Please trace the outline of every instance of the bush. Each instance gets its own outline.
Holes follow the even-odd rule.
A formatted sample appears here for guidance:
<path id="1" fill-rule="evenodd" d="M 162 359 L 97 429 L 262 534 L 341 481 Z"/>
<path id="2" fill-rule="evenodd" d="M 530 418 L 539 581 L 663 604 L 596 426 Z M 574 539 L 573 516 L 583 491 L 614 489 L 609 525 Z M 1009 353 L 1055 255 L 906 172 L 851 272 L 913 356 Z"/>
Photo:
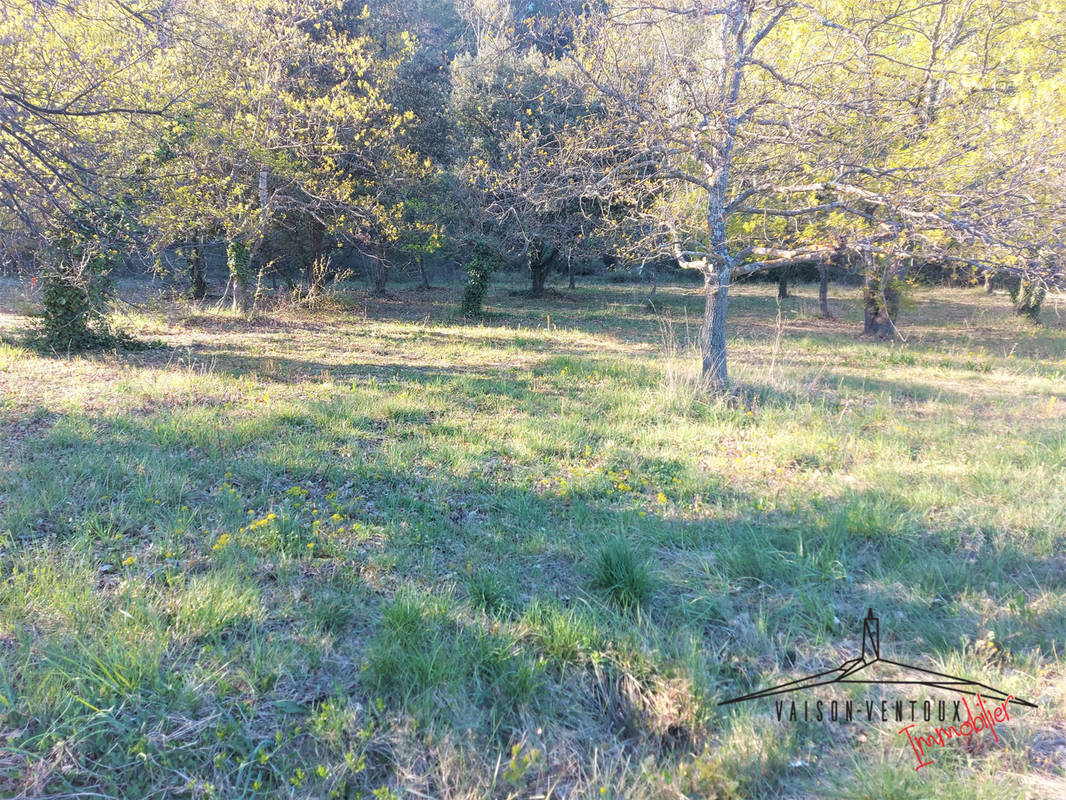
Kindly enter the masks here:
<path id="1" fill-rule="evenodd" d="M 104 316 L 106 288 L 99 276 L 86 275 L 68 268 L 57 267 L 49 270 L 42 277 L 42 299 L 43 305 L 40 315 L 41 329 L 38 334 L 42 343 L 55 350 L 74 351 L 96 348 L 110 344 L 110 335 Z"/>
<path id="2" fill-rule="evenodd" d="M 463 292 L 462 303 L 462 313 L 468 317 L 476 317 L 481 315 L 483 302 L 487 294 L 489 282 L 492 273 L 501 266 L 503 260 L 498 250 L 482 242 L 475 245 L 472 257 L 466 266 L 468 280 Z"/>
<path id="3" fill-rule="evenodd" d="M 41 275 L 42 301 L 38 328 L 30 337 L 48 349 L 66 352 L 137 344 L 132 340 L 113 332 L 107 322 L 108 303 L 112 293 L 110 271 L 121 263 L 121 254 L 113 243 L 123 235 L 123 216 L 121 208 L 108 210 L 95 207 L 83 207 L 73 211 L 64 228 L 52 241 L 51 262 Z"/>

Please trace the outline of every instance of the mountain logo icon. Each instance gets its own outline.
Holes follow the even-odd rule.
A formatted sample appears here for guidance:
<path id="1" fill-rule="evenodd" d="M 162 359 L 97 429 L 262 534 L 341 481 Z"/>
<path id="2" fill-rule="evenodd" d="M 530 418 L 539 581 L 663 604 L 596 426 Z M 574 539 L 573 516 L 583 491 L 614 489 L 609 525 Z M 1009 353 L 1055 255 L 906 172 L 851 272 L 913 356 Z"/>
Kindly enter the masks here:
<path id="1" fill-rule="evenodd" d="M 972 696 L 981 696 L 1003 702 L 1008 701 L 1033 708 L 1037 707 L 1034 703 L 1015 697 L 986 684 L 882 657 L 880 651 L 880 621 L 871 608 L 863 622 L 862 647 L 860 655 L 844 662 L 838 667 L 737 697 L 718 702 L 721 706 L 835 684 L 851 684 L 921 686 L 951 691 Z M 902 677 L 890 677 L 879 674 L 886 671 L 883 665 L 902 673 Z"/>

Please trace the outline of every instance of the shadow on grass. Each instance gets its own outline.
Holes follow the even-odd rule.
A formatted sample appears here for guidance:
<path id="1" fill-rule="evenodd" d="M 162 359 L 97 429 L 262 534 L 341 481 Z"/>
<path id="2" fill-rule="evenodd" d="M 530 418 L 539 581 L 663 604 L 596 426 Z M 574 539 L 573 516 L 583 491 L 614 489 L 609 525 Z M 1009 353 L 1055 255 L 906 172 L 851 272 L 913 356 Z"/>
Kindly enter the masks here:
<path id="1" fill-rule="evenodd" d="M 462 424 L 444 424 L 417 396 L 405 407 L 365 408 L 342 397 L 256 417 L 227 408 L 108 417 L 71 414 L 51 418 L 0 482 L 4 504 L 0 560 L 21 570 L 81 559 L 95 585 L 72 601 L 78 614 L 57 625 L 70 600 L 30 581 L 26 591 L 46 598 L 36 607 L 17 594 L 5 597 L 13 642 L 0 656 L 19 703 L 17 726 L 27 732 L 16 746 L 39 755 L 63 739 L 92 767 L 82 786 L 166 785 L 179 775 L 211 772 L 229 784 L 248 772 L 218 764 L 256 757 L 280 731 L 328 729 L 320 714 L 326 701 L 378 709 L 375 725 L 391 714 L 410 714 L 419 726 L 462 738 L 467 730 L 493 754 L 546 730 L 569 739 L 578 759 L 590 760 L 605 737 L 624 751 L 668 767 L 674 750 L 694 750 L 722 723 L 712 700 L 753 687 L 771 669 L 790 670 L 804 654 L 854 636 L 844 612 L 871 605 L 916 652 L 957 650 L 959 626 L 974 630 L 972 597 L 1019 605 L 997 622 L 1017 650 L 1053 650 L 1064 617 L 1061 605 L 1029 609 L 1026 601 L 1062 581 L 1062 561 L 989 544 L 963 553 L 924 533 L 899 497 L 880 490 L 847 490 L 793 514 L 760 514 L 755 497 L 706 477 L 712 517 L 698 521 L 670 518 L 656 509 L 653 481 L 646 503 L 630 504 L 594 480 L 566 491 L 533 483 L 491 443 L 469 438 Z M 348 363 L 343 368 L 468 397 L 509 395 L 516 409 L 535 415 L 556 402 L 529 381 L 482 368 L 450 369 Z M 171 590 L 196 575 L 223 575 L 263 597 L 263 620 L 247 614 L 195 638 L 173 636 Z M 605 539 L 620 535 L 651 549 L 657 585 L 647 606 L 631 614 L 590 587 L 592 564 Z M 138 778 L 127 756 L 152 720 L 205 715 L 239 726 L 235 732 L 184 739 L 177 722 L 156 732 L 185 744 Z M 272 747 L 280 765 L 257 773 L 272 791 L 287 788 L 311 750 L 339 771 L 345 752 L 295 735 Z M 255 356 L 232 361 L 207 348 L 195 352 L 236 376 L 300 372 L 343 376 L 336 364 Z M 128 679 L 104 681 L 91 658 L 41 662 L 36 652 L 128 642 L 135 657 L 143 633 L 144 665 L 128 674 L 115 648 L 103 668 Z M 373 740 L 367 773 L 379 781 L 401 773 L 405 755 Z M 544 374 L 595 367 L 597 361 L 567 354 L 544 364 Z M 56 707 L 37 690 L 44 684 L 75 693 L 89 706 Z M 77 732 L 104 719 L 108 728 L 91 738 Z M 770 399 L 786 408 L 800 398 L 783 394 Z M 445 456 L 450 445 L 463 446 L 463 460 Z M 271 513 L 282 519 L 248 530 Z"/>

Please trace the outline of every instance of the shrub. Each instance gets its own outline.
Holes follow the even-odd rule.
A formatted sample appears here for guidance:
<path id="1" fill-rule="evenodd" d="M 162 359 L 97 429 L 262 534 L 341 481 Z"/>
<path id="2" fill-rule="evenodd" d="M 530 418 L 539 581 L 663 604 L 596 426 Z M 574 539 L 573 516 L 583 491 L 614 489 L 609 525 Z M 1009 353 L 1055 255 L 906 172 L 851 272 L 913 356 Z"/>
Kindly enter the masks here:
<path id="1" fill-rule="evenodd" d="M 121 263 L 121 253 L 114 244 L 125 236 L 123 207 L 107 208 L 85 206 L 74 210 L 51 242 L 51 261 L 41 276 L 42 302 L 37 329 L 31 336 L 39 344 L 56 351 L 74 351 L 117 346 L 134 346 L 137 342 L 113 332 L 107 322 L 108 303 L 112 293 L 110 271 Z"/>

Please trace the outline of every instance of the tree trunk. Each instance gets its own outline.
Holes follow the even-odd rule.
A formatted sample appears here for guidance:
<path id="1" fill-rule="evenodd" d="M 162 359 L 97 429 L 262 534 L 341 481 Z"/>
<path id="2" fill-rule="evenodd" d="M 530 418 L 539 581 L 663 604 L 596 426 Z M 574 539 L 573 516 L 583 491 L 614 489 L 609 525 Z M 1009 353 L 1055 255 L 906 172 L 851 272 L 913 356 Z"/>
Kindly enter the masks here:
<path id="1" fill-rule="evenodd" d="M 306 267 L 305 279 L 309 290 L 314 289 L 321 279 L 324 268 L 324 226 L 313 218 L 310 222 L 309 240 L 309 252 L 310 260 Z"/>
<path id="2" fill-rule="evenodd" d="M 371 275 L 373 283 L 373 291 L 375 295 L 384 296 L 387 294 L 387 283 L 389 272 L 389 267 L 385 257 L 384 247 L 377 247 L 372 255 L 370 263 L 371 265 Z"/>
<path id="3" fill-rule="evenodd" d="M 864 285 L 864 334 L 875 336 L 882 339 L 893 339 L 896 334 L 895 321 L 898 315 L 899 301 L 899 294 L 894 281 L 897 269 L 891 265 L 878 274 L 878 266 L 873 256 L 869 251 L 864 251 L 863 256 L 866 275 Z"/>
<path id="4" fill-rule="evenodd" d="M 235 278 L 233 288 L 233 296 L 232 311 L 235 313 L 247 314 L 250 308 L 250 300 L 251 294 L 250 287 L 243 281 Z"/>
<path id="5" fill-rule="evenodd" d="M 205 298 L 207 294 L 207 287 L 204 275 L 203 252 L 203 247 L 202 240 L 197 236 L 189 255 L 189 262 L 191 282 L 191 296 L 193 299 L 200 300 Z"/>
<path id="6" fill-rule="evenodd" d="M 884 339 L 891 338 L 891 324 L 880 298 L 877 279 L 867 275 L 864 284 L 864 335 L 871 335 Z"/>
<path id="7" fill-rule="evenodd" d="M 424 290 L 430 290 L 430 285 L 427 272 L 424 263 L 424 255 L 420 252 L 416 257 L 417 264 L 420 272 L 421 280 L 421 288 Z"/>
<path id="8" fill-rule="evenodd" d="M 527 256 L 531 279 L 531 293 L 533 297 L 539 298 L 544 296 L 545 284 L 554 263 L 558 257 L 559 253 L 558 249 L 553 247 L 547 256 L 540 245 L 534 245 L 529 248 Z"/>
<path id="9" fill-rule="evenodd" d="M 705 309 L 700 331 L 700 343 L 702 359 L 702 379 L 706 388 L 710 391 L 718 393 L 728 390 L 727 358 L 725 325 L 728 303 L 728 292 L 731 272 L 727 266 L 717 273 L 709 271 L 705 273 Z"/>
<path id="10" fill-rule="evenodd" d="M 539 298 L 543 296 L 548 272 L 543 266 L 538 266 L 543 262 L 538 262 L 537 266 L 530 264 L 531 278 L 531 293 L 533 297 Z"/>
<path id="11" fill-rule="evenodd" d="M 233 274 L 233 286 L 232 309 L 234 313 L 246 314 L 250 311 L 252 298 L 252 293 L 250 283 L 250 265 L 246 263 L 243 272 Z"/>
<path id="12" fill-rule="evenodd" d="M 990 294 L 994 292 L 994 277 L 992 272 L 986 272 L 984 278 L 984 287 L 986 292 Z"/>
<path id="13" fill-rule="evenodd" d="M 823 264 L 818 267 L 820 280 L 819 291 L 819 297 L 820 311 L 823 317 L 828 318 L 831 316 L 828 304 L 828 266 Z"/>
<path id="14" fill-rule="evenodd" d="M 789 297 L 788 286 L 789 269 L 785 268 L 780 268 L 778 272 L 778 286 L 777 297 L 779 301 Z"/>
<path id="15" fill-rule="evenodd" d="M 576 288 L 575 281 L 575 276 L 573 266 L 573 248 L 568 248 L 567 253 L 568 288 L 572 290 Z"/>

